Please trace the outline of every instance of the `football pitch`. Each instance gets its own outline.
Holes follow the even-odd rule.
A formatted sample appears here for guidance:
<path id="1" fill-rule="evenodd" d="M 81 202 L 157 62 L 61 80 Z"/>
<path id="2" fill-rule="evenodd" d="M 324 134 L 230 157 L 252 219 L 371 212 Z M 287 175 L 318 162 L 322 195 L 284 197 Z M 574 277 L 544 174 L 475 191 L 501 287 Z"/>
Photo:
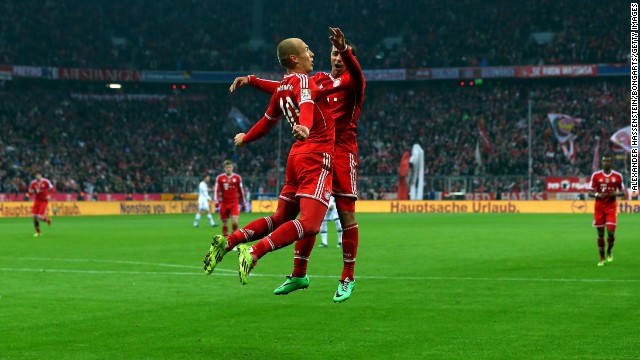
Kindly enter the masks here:
<path id="1" fill-rule="evenodd" d="M 0 359 L 637 359 L 640 355 L 640 220 L 637 215 L 620 214 L 613 263 L 599 269 L 595 233 L 588 215 L 461 214 L 358 214 L 360 242 L 356 268 L 357 285 L 350 300 L 336 305 L 332 300 L 342 268 L 341 250 L 336 247 L 335 227 L 329 223 L 329 248 L 315 248 L 309 266 L 310 288 L 281 297 L 271 294 L 291 271 L 293 246 L 268 254 L 258 263 L 245 287 L 238 282 L 236 252 L 229 253 L 211 276 L 202 272 L 202 259 L 214 231 L 203 216 L 200 229 L 192 228 L 193 215 L 57 217 L 50 229 L 44 226 L 42 238 L 32 238 L 33 226 L 29 218 L 0 219 Z M 241 214 L 242 225 L 260 214 Z"/>

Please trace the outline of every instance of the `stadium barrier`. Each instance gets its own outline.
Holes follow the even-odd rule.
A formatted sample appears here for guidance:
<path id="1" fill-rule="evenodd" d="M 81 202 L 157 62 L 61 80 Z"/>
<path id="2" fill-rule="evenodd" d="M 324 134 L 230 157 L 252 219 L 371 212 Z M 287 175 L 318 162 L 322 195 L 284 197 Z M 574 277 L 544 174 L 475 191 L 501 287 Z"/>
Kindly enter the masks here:
<path id="1" fill-rule="evenodd" d="M 594 202 L 582 200 L 514 201 L 470 201 L 466 200 L 454 201 L 383 201 L 361 200 L 356 202 L 356 211 L 364 213 L 512 213 L 574 213 L 579 214 L 590 213 L 594 212 Z M 197 211 L 197 201 L 130 201 L 122 202 L 112 201 L 106 202 L 64 201 L 64 202 L 49 202 L 49 214 L 53 216 L 117 215 L 181 214 L 191 214 Z M 0 217 L 31 217 L 32 202 L 0 202 Z M 261 213 L 273 213 L 277 206 L 277 200 L 252 200 L 251 205 L 252 212 Z M 629 213 L 640 214 L 640 200 L 628 200 L 618 201 L 618 213 Z"/>
<path id="2" fill-rule="evenodd" d="M 581 200 L 511 201 L 500 200 L 492 201 L 446 200 L 434 201 L 411 201 L 359 200 L 356 204 L 356 212 L 367 213 L 575 213 L 579 214 L 586 213 L 594 213 L 594 201 Z M 277 200 L 253 200 L 252 205 L 253 212 L 274 212 L 277 206 Z M 630 201 L 624 200 L 618 202 L 618 212 L 623 213 L 640 213 L 640 201 Z"/>

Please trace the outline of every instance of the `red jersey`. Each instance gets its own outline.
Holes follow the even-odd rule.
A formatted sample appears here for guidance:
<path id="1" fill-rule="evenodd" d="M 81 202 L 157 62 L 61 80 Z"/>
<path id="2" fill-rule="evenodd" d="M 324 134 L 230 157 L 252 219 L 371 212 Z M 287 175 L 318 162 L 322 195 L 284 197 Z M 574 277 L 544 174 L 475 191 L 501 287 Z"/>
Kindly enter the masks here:
<path id="1" fill-rule="evenodd" d="M 358 154 L 357 137 L 357 124 L 364 100 L 364 93 L 366 82 L 361 67 L 353 55 L 350 48 L 339 53 L 347 71 L 335 79 L 331 73 L 317 72 L 312 78 L 327 99 L 332 112 L 335 123 L 335 147 L 336 151 Z M 272 94 L 277 90 L 278 82 L 260 79 L 250 74 L 249 79 L 251 85 L 265 92 Z"/>
<path id="2" fill-rule="evenodd" d="M 240 175 L 233 173 L 229 176 L 224 173 L 217 176 L 214 189 L 214 202 L 219 205 L 221 203 L 228 205 L 239 204 L 239 203 L 244 205 L 245 201 L 242 180 Z M 218 197 L 220 193 L 222 197 Z"/>
<path id="3" fill-rule="evenodd" d="M 36 179 L 31 182 L 29 186 L 29 194 L 35 194 L 35 202 L 44 202 L 48 201 L 47 197 L 55 192 L 55 189 L 50 181 L 45 178 L 43 178 L 39 181 Z"/>
<path id="4" fill-rule="evenodd" d="M 622 176 L 619 172 L 612 170 L 609 174 L 605 174 L 603 170 L 599 170 L 592 175 L 590 181 L 589 190 L 602 193 L 610 193 L 625 190 L 624 183 Z M 607 198 L 600 199 L 596 198 L 595 206 L 595 210 L 598 211 L 614 210 L 616 207 L 616 197 L 605 197 Z"/>
<path id="5" fill-rule="evenodd" d="M 366 84 L 360 65 L 352 54 L 350 49 L 340 52 L 341 58 L 347 70 L 336 79 L 331 73 L 316 73 L 313 77 L 319 87 L 324 93 L 328 100 L 334 116 L 336 131 L 335 147 L 336 151 L 358 154 L 357 137 L 357 130 L 358 120 L 364 100 L 364 92 Z"/>
<path id="6" fill-rule="evenodd" d="M 264 117 L 245 134 L 243 142 L 247 143 L 257 140 L 266 134 L 278 119 L 282 117 L 292 126 L 297 125 L 305 125 L 309 130 L 309 137 L 303 141 L 298 140 L 291 146 L 290 155 L 308 153 L 333 153 L 335 137 L 335 123 L 326 96 L 320 92 L 314 81 L 305 74 L 294 73 L 285 75 L 274 92 Z"/>

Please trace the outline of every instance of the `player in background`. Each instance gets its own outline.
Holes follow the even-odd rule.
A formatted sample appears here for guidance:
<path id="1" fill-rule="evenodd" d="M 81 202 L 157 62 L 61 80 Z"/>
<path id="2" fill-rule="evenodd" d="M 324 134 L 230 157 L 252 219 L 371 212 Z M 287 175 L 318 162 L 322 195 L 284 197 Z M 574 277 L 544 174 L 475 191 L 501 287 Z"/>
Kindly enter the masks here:
<path id="1" fill-rule="evenodd" d="M 331 33 L 330 39 L 333 45 L 331 53 L 331 73 L 318 72 L 312 77 L 329 101 L 336 124 L 336 137 L 334 157 L 334 174 L 332 188 L 343 232 L 343 270 L 334 301 L 341 302 L 349 298 L 355 285 L 354 273 L 359 237 L 358 225 L 355 216 L 355 203 L 358 197 L 357 184 L 358 153 L 357 136 L 357 124 L 364 100 L 364 92 L 366 84 L 362 70 L 355 56 L 355 48 L 347 41 L 340 28 L 329 28 Z M 294 252 L 294 269 L 292 275 L 287 277 L 284 283 L 273 292 L 279 296 L 309 286 L 309 279 L 306 273 L 307 263 L 315 240 L 307 242 L 297 242 Z M 250 75 L 236 78 L 230 88 L 230 93 L 245 85 L 250 85 L 260 90 L 271 94 L 275 92 L 279 83 L 274 81 L 264 80 Z"/>
<path id="2" fill-rule="evenodd" d="M 35 179 L 30 184 L 28 190 L 30 196 L 35 195 L 35 198 L 32 210 L 34 226 L 36 231 L 36 233 L 32 236 L 37 237 L 41 236 L 41 231 L 39 223 L 40 220 L 45 221 L 50 227 L 52 222 L 51 219 L 46 216 L 48 203 L 51 194 L 55 193 L 55 189 L 50 181 L 42 176 L 41 172 L 35 172 Z"/>
<path id="3" fill-rule="evenodd" d="M 602 266 L 613 261 L 612 249 L 615 241 L 615 232 L 617 224 L 617 211 L 616 198 L 625 195 L 624 181 L 620 173 L 612 169 L 612 159 L 610 155 L 603 155 L 601 158 L 603 168 L 592 175 L 590 182 L 588 196 L 595 198 L 595 208 L 593 225 L 597 231 L 597 241 L 600 259 L 597 265 Z M 607 242 L 606 259 L 605 256 L 605 242 L 604 238 L 605 226 L 607 229 Z"/>
<path id="4" fill-rule="evenodd" d="M 239 146 L 255 141 L 265 136 L 282 116 L 292 127 L 292 133 L 297 140 L 291 147 L 287 161 L 285 184 L 280 194 L 276 213 L 271 216 L 253 221 L 227 238 L 220 236 L 214 236 L 211 246 L 203 261 L 205 273 L 210 274 L 226 253 L 237 244 L 266 236 L 252 246 L 238 245 L 239 273 L 241 283 L 246 284 L 249 273 L 259 259 L 267 253 L 284 247 L 298 240 L 312 237 L 318 233 L 331 195 L 332 167 L 332 157 L 335 139 L 335 124 L 326 96 L 320 92 L 318 87 L 308 75 L 313 69 L 313 53 L 301 39 L 290 38 L 282 41 L 278 46 L 277 51 L 279 62 L 288 71 L 272 96 L 268 108 L 263 118 L 246 133 L 240 133 L 235 136 L 234 143 Z M 300 217 L 295 219 L 299 212 Z"/>
<path id="5" fill-rule="evenodd" d="M 238 230 L 238 222 L 241 207 L 244 212 L 245 206 L 245 201 L 244 190 L 241 176 L 233 172 L 234 168 L 234 163 L 227 159 L 223 164 L 225 172 L 217 176 L 214 189 L 214 202 L 220 218 L 222 222 L 222 236 L 229 236 L 228 229 L 228 221 L 230 215 L 232 220 L 232 231 Z"/>
<path id="6" fill-rule="evenodd" d="M 208 185 L 210 181 L 210 177 L 207 173 L 203 178 L 198 187 L 198 208 L 193 225 L 194 227 L 198 228 L 202 212 L 206 212 L 208 218 L 211 226 L 213 227 L 217 226 L 211 214 L 209 202 L 211 198 L 209 194 L 209 189 Z"/>
<path id="7" fill-rule="evenodd" d="M 327 234 L 327 223 L 330 221 L 334 221 L 336 228 L 338 238 L 338 242 L 337 247 L 342 247 L 342 230 L 337 210 L 335 204 L 335 197 L 331 196 L 326 214 L 320 229 L 321 239 L 321 245 L 318 247 L 324 248 L 328 247 Z"/>

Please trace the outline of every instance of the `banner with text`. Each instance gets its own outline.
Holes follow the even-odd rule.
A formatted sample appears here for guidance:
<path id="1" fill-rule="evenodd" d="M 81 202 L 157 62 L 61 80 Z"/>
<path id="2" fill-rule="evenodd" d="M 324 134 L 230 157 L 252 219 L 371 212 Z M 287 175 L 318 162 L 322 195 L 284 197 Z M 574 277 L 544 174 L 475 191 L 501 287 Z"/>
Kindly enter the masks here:
<path id="1" fill-rule="evenodd" d="M 588 191 L 590 179 L 589 177 L 546 177 L 546 191 L 554 193 L 555 192 L 584 192 Z"/>

